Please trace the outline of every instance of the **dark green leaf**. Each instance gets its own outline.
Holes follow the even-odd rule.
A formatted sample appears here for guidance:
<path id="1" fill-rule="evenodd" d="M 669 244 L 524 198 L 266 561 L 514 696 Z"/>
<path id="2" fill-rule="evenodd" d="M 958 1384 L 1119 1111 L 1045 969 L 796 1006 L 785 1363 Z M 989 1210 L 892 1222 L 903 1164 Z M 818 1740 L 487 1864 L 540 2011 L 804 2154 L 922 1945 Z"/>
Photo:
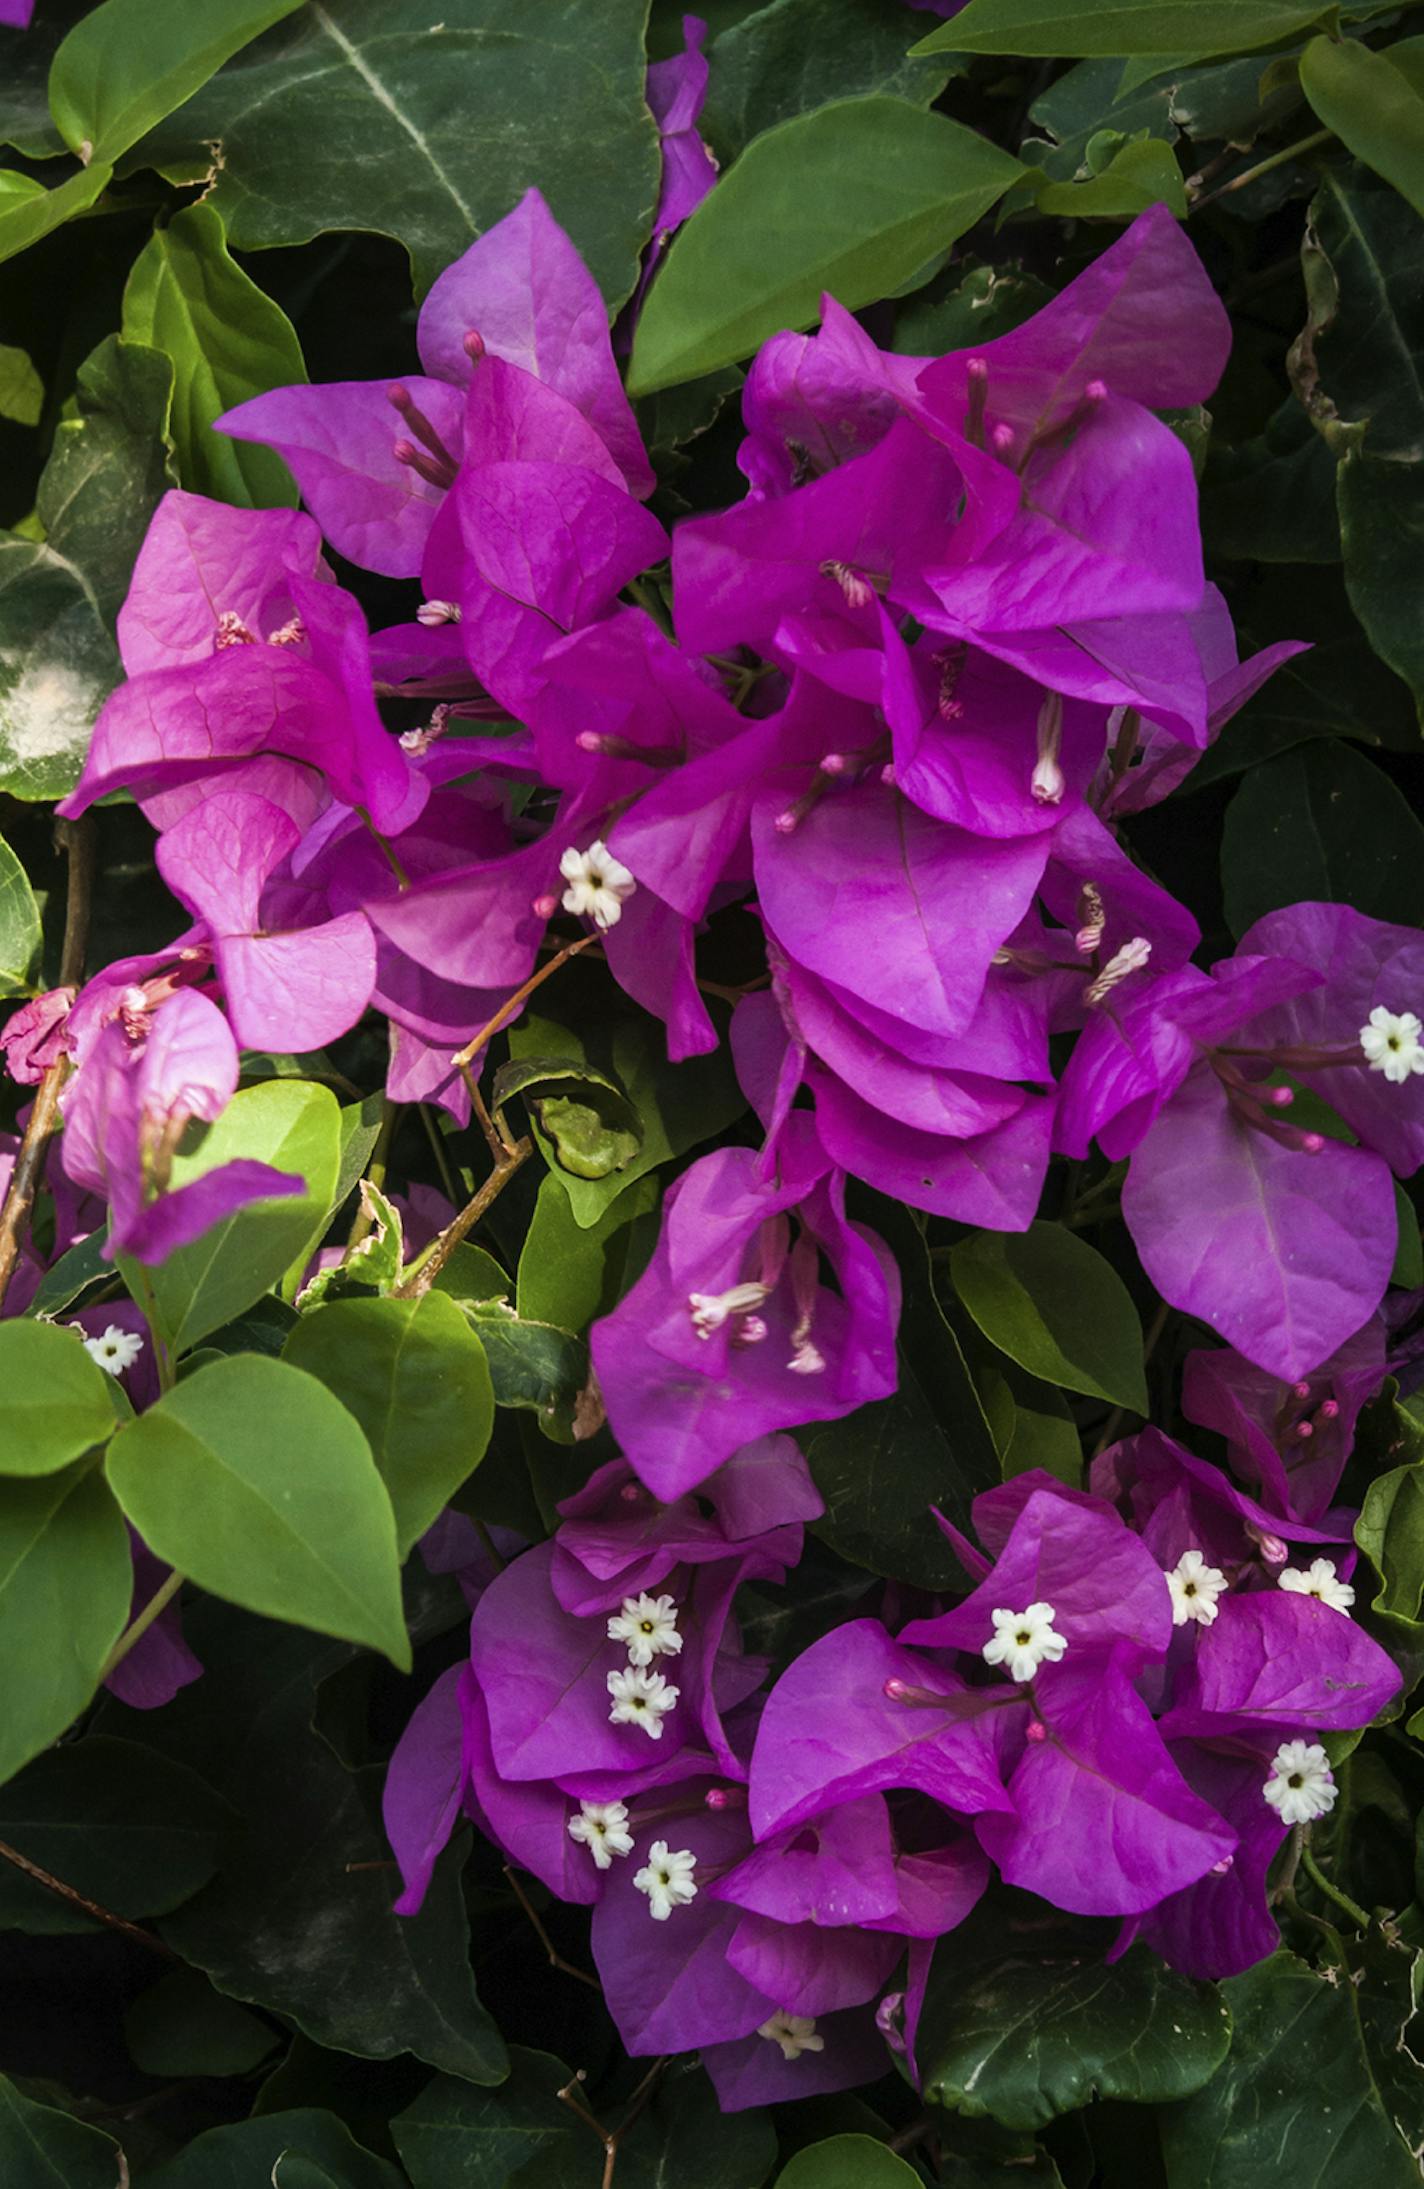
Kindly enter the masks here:
<path id="1" fill-rule="evenodd" d="M 1290 399 L 1275 413 L 1262 434 L 1235 448 L 1213 447 L 1209 457 L 1201 514 L 1209 546 L 1224 557 L 1284 563 L 1338 563 L 1342 552 L 1335 491 L 1336 467 L 1330 451 L 1296 402 Z"/>
<path id="2" fill-rule="evenodd" d="M 49 78 L 50 108 L 66 144 L 82 158 L 115 161 L 147 131 L 193 95 L 241 47 L 294 9 L 300 0 L 104 0 L 67 36 L 56 55 Z"/>
<path id="3" fill-rule="evenodd" d="M 119 1433 L 109 1449 L 106 1473 L 126 1512 L 155 1554 L 217 1595 L 257 1612 L 374 1646 L 407 1670 L 411 1655 L 400 1604 L 399 1567 L 391 1506 L 360 1425 L 315 1377 L 260 1355 L 248 1353 L 206 1365 Z"/>
<path id="4" fill-rule="evenodd" d="M 1163 203 L 1180 218 L 1186 218 L 1187 206 L 1182 171 L 1171 148 L 1153 136 L 1122 142 L 1104 168 L 1079 180 L 1047 183 L 1036 191 L 1035 210 L 1042 215 L 1057 217 L 1131 219 L 1152 204 Z"/>
<path id="5" fill-rule="evenodd" d="M 354 2142 L 346 2126 L 333 2115 L 304 2107 L 210 2129 L 144 2179 L 143 2189 L 267 2189 L 285 2153 L 300 2152 L 310 2165 L 317 2166 L 334 2189 L 402 2189 L 397 2168 Z M 281 2189 L 298 2189 L 284 2167 L 277 2177 Z M 315 2188 L 308 2182 L 299 2189 Z"/>
<path id="6" fill-rule="evenodd" d="M 644 306 L 634 345 L 629 384 L 641 394 L 740 360 L 777 330 L 812 325 L 827 289 L 851 310 L 898 291 L 983 215 L 1021 173 L 1018 163 L 969 129 L 900 100 L 873 96 L 834 102 L 784 123 L 755 139 L 679 233 Z"/>
<path id="7" fill-rule="evenodd" d="M 1424 99 L 1406 74 L 1393 65 L 1387 53 L 1377 53 L 1356 40 L 1318 37 L 1309 42 L 1300 61 L 1300 84 L 1320 120 L 1355 154 L 1393 185 L 1420 213 L 1424 213 Z"/>
<path id="8" fill-rule="evenodd" d="M 1067 1960 L 1004 1952 L 1000 1936 L 991 1959 L 965 1969 L 950 1946 L 937 1955 L 916 2043 L 926 2098 L 969 2116 L 988 2115 L 1010 2129 L 1034 2130 L 1096 2096 L 1157 2105 L 1181 2099 L 1200 2089 L 1220 2066 L 1231 2040 L 1231 2016 L 1213 1987 L 1181 1977 L 1140 1944 L 1109 1968 L 1094 1954 Z"/>
<path id="9" fill-rule="evenodd" d="M 1099 1253 L 1060 1224 L 1038 1221 L 1024 1234 L 978 1232 L 952 1248 L 950 1263 L 955 1292 L 984 1335 L 1020 1366 L 1044 1381 L 1146 1414 L 1148 1401 L 1142 1360 L 1143 1342 L 1139 1319 L 1121 1279 Z"/>
<path id="10" fill-rule="evenodd" d="M 0 2176 L 8 2189 L 117 2189 L 124 2177 L 119 2146 L 111 2137 L 61 2111 L 32 2102 L 8 2080 L 0 2076 Z"/>
<path id="11" fill-rule="evenodd" d="M 135 1742 L 94 1734 L 39 1755 L 0 1792 L 0 1838 L 52 1875 L 110 1911 L 131 1918 L 167 1913 L 181 1904 L 215 1872 L 220 1833 L 233 1820 L 227 1806 L 199 1776 L 182 1765 Z M 0 1928 L 45 1933 L 85 1932 L 98 1927 L 70 1903 L 8 1865 L 0 1867 Z"/>
<path id="12" fill-rule="evenodd" d="M 103 1255 L 107 1239 L 107 1225 L 103 1224 L 60 1257 L 44 1275 L 31 1304 L 31 1314 L 43 1317 L 57 1316 L 76 1301 L 88 1288 L 101 1280 L 112 1281 L 115 1265 Z"/>
<path id="13" fill-rule="evenodd" d="M 585 1179 L 559 1173 L 576 1225 L 592 1228 L 633 1181 L 721 1131 L 746 1108 L 724 1044 L 712 1055 L 670 1065 L 660 1027 L 602 1009 L 591 1023 L 572 1030 L 530 1014 L 510 1034 L 510 1050 L 515 1059 L 556 1054 L 591 1064 L 624 1088 L 642 1123 L 642 1145 L 623 1170 L 602 1179 Z M 536 1123 L 536 1136 L 552 1169 L 555 1151 Z"/>
<path id="14" fill-rule="evenodd" d="M 0 1324 L 0 1475 L 29 1476 L 55 1473 L 96 1445 L 106 1443 L 115 1426 L 106 1374 L 90 1357 L 76 1333 L 46 1323 L 17 1319 Z"/>
<path id="15" fill-rule="evenodd" d="M 249 1204 L 148 1273 L 161 1322 L 175 1352 L 181 1353 L 240 1314 L 279 1281 L 294 1263 L 302 1266 L 325 1225 L 336 1183 L 339 1148 L 338 1105 L 329 1090 L 307 1082 L 271 1081 L 238 1092 L 213 1126 L 192 1132 L 193 1148 L 180 1153 L 173 1166 L 174 1188 L 225 1162 L 251 1158 L 307 1180 L 307 1195 Z M 140 1298 L 144 1281 L 121 1256 L 118 1265 Z"/>
<path id="16" fill-rule="evenodd" d="M 1375 918 L 1413 925 L 1424 915 L 1424 830 L 1409 804 L 1381 770 L 1345 743 L 1302 745 L 1249 772 L 1228 808 L 1222 839 L 1221 861 L 1226 918 L 1238 939 L 1265 912 L 1303 901 L 1344 902 Z"/>
<path id="17" fill-rule="evenodd" d="M 136 156 L 188 181 L 211 172 L 210 198 L 239 251 L 301 243 L 329 229 L 370 229 L 394 237 L 408 248 L 421 289 L 536 183 L 613 303 L 630 293 L 658 188 L 657 135 L 643 100 L 645 0 L 540 0 L 536 15 L 523 0 L 443 0 L 433 15 L 426 0 L 309 0 L 290 20 L 242 54 L 139 148 Z"/>
<path id="18" fill-rule="evenodd" d="M 707 99 L 698 125 L 723 165 L 741 153 L 754 136 L 793 117 L 839 99 L 879 92 L 927 107 L 959 68 L 951 55 L 929 60 L 906 59 L 906 26 L 874 0 L 772 0 L 720 35 L 712 46 Z"/>
<path id="19" fill-rule="evenodd" d="M 249 397 L 307 379 L 300 343 L 284 312 L 231 260 L 219 214 L 207 203 L 187 207 L 155 234 L 131 270 L 123 301 L 124 335 L 162 350 L 172 359 L 175 373 L 172 430 L 182 482 L 186 488 L 235 505 L 263 507 L 294 503 L 298 497 L 286 465 L 272 450 L 213 431 L 214 420 Z"/>
<path id="20" fill-rule="evenodd" d="M 0 1482 L 0 1663 L 6 1667 L 7 1703 L 0 1715 L 0 1784 L 60 1735 L 94 1694 L 101 1668 L 125 1624 L 132 1590 L 132 1561 L 121 1514 L 100 1473 L 74 1471 L 64 1474 Z"/>
<path id="21" fill-rule="evenodd" d="M 964 11 L 910 50 L 917 55 L 945 50 L 1055 57 L 1150 55 L 1204 57 L 1268 46 L 1320 20 L 1327 10 L 1316 0 L 1102 0 L 1089 11 L 1073 0 L 972 0 Z"/>
<path id="22" fill-rule="evenodd" d="M 173 368 L 158 352 L 109 338 L 79 371 L 75 417 L 60 424 L 39 488 L 36 512 L 43 540 L 0 533 L 0 788 L 27 800 L 56 800 L 73 787 L 86 751 L 94 717 L 121 672 L 109 629 L 128 586 L 132 566 L 153 508 L 171 479 L 166 438 Z"/>
<path id="23" fill-rule="evenodd" d="M 1385 1424 L 1383 1437 L 1376 1436 L 1385 1459 L 1398 1455 L 1402 1463 L 1377 1474 L 1367 1489 L 1354 1537 L 1379 1575 L 1382 1583 L 1373 1600 L 1374 1609 L 1393 1624 L 1400 1639 L 1418 1639 L 1424 1632 L 1424 1448 L 1424 1425 L 1395 1401 L 1379 1399 L 1370 1418 Z"/>
<path id="24" fill-rule="evenodd" d="M 1297 2179 L 1328 2189 L 1418 2189 L 1418 2168 L 1392 2125 L 1366 2061 L 1353 1989 L 1349 1981 L 1327 1980 L 1284 1951 L 1221 1986 L 1235 2025 L 1232 2050 L 1224 2066 L 1198 2094 L 1158 2116 L 1169 2189 L 1260 2189 L 1265 2181 Z"/>
<path id="25" fill-rule="evenodd" d="M 914 2168 L 883 2145 L 864 2135 L 846 2133 L 809 2146 L 797 2153 L 777 2177 L 776 2189 L 908 2189 L 922 2180 Z"/>
<path id="26" fill-rule="evenodd" d="M 0 839 L 0 1000 L 25 993 L 28 973 L 41 944 L 39 911 L 25 870 L 9 846 Z"/>
<path id="27" fill-rule="evenodd" d="M 252 2072 L 281 2042 L 276 2031 L 245 2008 L 215 1990 L 199 1971 L 179 1968 L 140 1994 L 125 2014 L 124 2031 L 131 2057 L 142 2072 L 165 2081 L 188 2076 L 241 2076 Z"/>
<path id="28" fill-rule="evenodd" d="M 534 1411 L 546 1432 L 562 1443 L 571 1441 L 577 1400 L 589 1378 L 588 1352 L 585 1341 L 573 1332 L 545 1322 L 524 1320 L 503 1300 L 464 1301 L 462 1305 L 487 1358 L 495 1404 Z"/>
<path id="29" fill-rule="evenodd" d="M 1047 285 L 1015 264 L 1002 267 L 956 263 L 952 270 L 904 304 L 897 312 L 893 348 L 901 354 L 927 356 L 981 344 L 1013 330 L 1045 305 L 1054 293 Z"/>
<path id="30" fill-rule="evenodd" d="M 494 1400 L 484 1350 L 455 1301 L 434 1290 L 417 1301 L 392 1298 L 338 1301 L 302 1318 L 284 1347 L 287 1362 L 319 1378 L 342 1402 L 365 1433 L 394 1510 L 399 1553 L 402 1560 L 483 1457 L 492 1427 Z"/>

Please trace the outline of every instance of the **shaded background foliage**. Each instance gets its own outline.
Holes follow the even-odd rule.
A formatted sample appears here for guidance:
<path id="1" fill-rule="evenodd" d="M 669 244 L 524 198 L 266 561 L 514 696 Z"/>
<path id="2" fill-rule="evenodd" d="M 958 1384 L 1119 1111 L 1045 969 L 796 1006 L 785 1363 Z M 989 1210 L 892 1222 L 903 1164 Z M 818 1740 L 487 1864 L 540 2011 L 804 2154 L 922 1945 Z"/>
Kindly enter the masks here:
<path id="1" fill-rule="evenodd" d="M 1046 1943 L 1011 1893 L 959 1934 L 932 1987 L 921 2044 L 928 2112 L 904 2083 L 723 2120 L 696 2065 L 678 2063 L 648 2097 L 593 1992 L 551 1962 L 587 1959 L 581 1912 L 545 1907 L 546 1952 L 485 1843 L 453 1845 L 418 1919 L 396 1919 L 377 1806 L 383 1763 L 416 1695 L 462 1652 L 465 1605 L 453 1581 L 414 1562 L 404 1576 L 413 1684 L 393 1601 L 335 1642 L 207 1597 L 189 1615 L 206 1676 L 154 1716 L 103 1698 L 61 1746 L 48 1746 L 94 1683 L 27 1741 L 18 1695 L 69 1637 L 63 1593 L 6 1615 L 7 1769 L 0 1838 L 144 1935 L 138 1939 L 0 1866 L 0 2174 L 9 2188 L 115 2189 L 120 2163 L 151 2189 L 474 2189 L 595 2183 L 605 2158 L 558 2091 L 579 2068 L 603 2123 L 625 2120 L 616 2183 L 869 2189 L 914 2183 L 1228 2189 L 1299 2173 L 1332 2189 L 1416 2180 L 1424 2132 L 1420 1996 L 1423 1759 L 1406 1709 L 1338 1761 L 1346 1790 L 1325 1835 L 1336 1883 L 1380 1919 L 1355 1938 L 1302 1886 L 1281 1955 L 1220 1987 L 1187 1986 L 1142 1950 L 1104 1970 L 1104 1924 L 1060 1922 Z M 628 368 L 666 519 L 738 498 L 739 368 L 766 335 L 811 322 L 825 287 L 909 355 L 985 340 L 1025 319 L 1151 202 L 1184 218 L 1236 328 L 1231 366 L 1209 410 L 1174 420 L 1199 469 L 1208 564 L 1248 645 L 1313 641 L 1244 708 L 1171 804 L 1127 824 L 1133 853 L 1196 913 L 1212 957 L 1275 906 L 1327 897 L 1396 923 L 1424 923 L 1419 704 L 1424 695 L 1424 50 L 1408 8 L 1289 0 L 976 0 L 941 29 L 892 0 L 706 0 L 712 75 L 702 126 L 724 176 L 667 256 L 640 320 Z M 264 0 L 40 0 L 34 26 L 0 44 L 0 958 L 7 994 L 54 976 L 65 900 L 46 804 L 71 786 L 98 703 L 120 674 L 111 630 L 150 511 L 172 483 L 258 507 L 295 497 L 275 458 L 209 430 L 234 402 L 292 379 L 379 379 L 408 369 L 417 299 L 442 266 L 537 183 L 618 311 L 632 295 L 659 185 L 644 66 L 680 44 L 680 9 L 661 0 Z M 608 1444 L 571 1444 L 589 1320 L 624 1293 L 651 1249 L 659 1191 L 688 1151 L 737 1134 L 743 1104 L 723 1060 L 667 1067 L 656 1028 L 623 1015 L 603 973 L 581 963 L 506 1043 L 545 1161 L 516 1178 L 452 1284 L 395 1327 L 358 1293 L 288 1348 L 368 1429 L 406 1548 L 444 1505 L 534 1537 Z M 1125 1416 L 1171 1423 L 1186 1327 L 1153 1314 L 1101 1163 L 1026 1236 L 973 1234 L 860 1197 L 899 1259 L 907 1293 L 898 1394 L 803 1439 L 827 1512 L 790 1583 L 747 1607 L 747 1641 L 781 1665 L 885 1578 L 934 1589 L 956 1570 L 923 1516 L 1035 1464 L 1077 1482 L 1085 1455 Z M 247 1219 L 216 1278 L 165 1269 L 171 1319 L 233 1366 L 235 1403 L 256 1404 L 250 1361 L 280 1354 L 294 1322 L 280 1280 L 334 1219 L 343 1238 L 378 1133 L 379 1035 L 359 1028 L 321 1059 L 251 1059 L 239 1145 L 321 1177 L 309 1207 Z M 1424 1421 L 1387 1394 L 1368 1413 L 1353 1467 L 1381 1634 L 1424 1662 Z M 99 815 L 96 944 L 109 959 L 152 947 L 172 925 L 136 812 Z M 399 1390 L 457 1324 L 471 1351 L 457 1403 L 401 1450 Z M 408 1118 L 382 1160 L 406 1183 L 441 1185 L 469 1150 Z M 67 1484 L 53 1523 L 101 1596 L 105 1524 Z M 621 1132 L 614 1171 L 578 1177 L 563 1134 Z M 0 1547 L 35 1526 L 36 1486 L 5 1480 Z M 1398 1282 L 1424 1282 L 1414 1185 L 1403 1197 Z M 341 568 L 374 622 L 401 612 L 402 588 Z M 48 1311 L 94 1296 L 94 1263 L 51 1274 Z M 713 927 L 706 969 L 735 984 L 748 943 Z M 556 1108 L 550 1058 L 582 1099 L 580 1119 Z"/>

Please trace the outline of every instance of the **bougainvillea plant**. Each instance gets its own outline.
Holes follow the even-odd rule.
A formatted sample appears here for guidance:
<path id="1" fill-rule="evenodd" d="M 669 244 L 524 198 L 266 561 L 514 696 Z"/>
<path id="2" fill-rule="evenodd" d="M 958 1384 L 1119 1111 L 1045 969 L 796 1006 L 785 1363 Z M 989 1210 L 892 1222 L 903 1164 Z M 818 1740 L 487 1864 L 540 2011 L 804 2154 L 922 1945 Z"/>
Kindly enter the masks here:
<path id="1" fill-rule="evenodd" d="M 1424 765 L 1424 47 L 1406 0 L 708 0 L 705 18 L 633 0 L 0 0 L 0 1677 L 0 2177 L 5 2189 L 898 2189 L 1403 2188 L 1424 2165 L 1424 1246 Z"/>

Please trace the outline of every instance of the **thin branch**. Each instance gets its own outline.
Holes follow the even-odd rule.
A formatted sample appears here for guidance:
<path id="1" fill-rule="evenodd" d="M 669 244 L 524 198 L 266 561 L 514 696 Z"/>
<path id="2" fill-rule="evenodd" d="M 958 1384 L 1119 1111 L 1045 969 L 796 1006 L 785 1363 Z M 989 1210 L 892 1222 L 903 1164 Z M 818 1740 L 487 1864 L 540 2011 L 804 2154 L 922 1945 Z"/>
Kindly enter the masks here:
<path id="1" fill-rule="evenodd" d="M 1189 210 L 1194 213 L 1228 195 L 1235 193 L 1274 169 L 1330 141 L 1336 133 L 1323 127 L 1254 165 L 1218 188 L 1197 199 Z"/>
<path id="2" fill-rule="evenodd" d="M 182 1585 L 184 1576 L 173 1570 L 117 1640 L 104 1663 L 100 1675 L 100 1685 L 108 1679 L 174 1599 Z"/>
<path id="3" fill-rule="evenodd" d="M 521 1138 L 496 1165 L 484 1184 L 465 1207 L 410 1266 L 402 1282 L 394 1288 L 393 1297 L 419 1299 L 429 1291 L 459 1245 L 479 1222 L 513 1176 L 533 1152 L 533 1143 L 527 1136 Z"/>
<path id="4" fill-rule="evenodd" d="M 37 1088 L 0 1217 L 0 1309 L 3 1305 L 15 1270 L 44 1171 L 48 1145 L 58 1123 L 60 1097 L 69 1069 L 68 1057 L 61 1057 L 46 1071 Z M 94 858 L 93 816 L 86 815 L 75 821 L 59 821 L 55 834 L 68 855 L 68 894 L 59 981 L 61 987 L 79 987 L 83 977 L 89 931 Z"/>
<path id="5" fill-rule="evenodd" d="M 0 1841 L 0 1857 L 52 1893 L 99 1923 L 123 1935 L 169 1961 L 176 1962 L 181 1959 L 162 1939 L 102 1906 L 35 1863 L 4 1841 Z"/>
<path id="6" fill-rule="evenodd" d="M 538 1914 L 524 1891 L 512 1866 L 504 1865 L 504 1873 L 516 1898 L 532 1926 L 548 1957 L 550 1966 L 601 1992 L 602 1987 L 596 1977 L 565 1961 L 553 1944 Z M 593 2122 L 601 2138 L 605 2133 L 597 2123 Z M 581 2070 L 577 2080 L 584 2080 Z M 584 2114 L 591 2122 L 593 2116 Z"/>
<path id="7" fill-rule="evenodd" d="M 1303 1839 L 1300 1851 L 1300 1865 L 1318 1890 L 1330 1901 L 1340 1908 L 1361 1931 L 1368 1930 L 1370 1917 L 1361 1906 L 1324 1876 L 1308 1846 Z"/>
<path id="8" fill-rule="evenodd" d="M 584 935 L 564 946 L 515 991 L 494 1015 L 472 1038 L 452 1061 L 462 1069 L 472 1063 L 496 1032 L 506 1025 L 532 993 L 564 965 L 581 952 L 601 941 L 599 934 Z"/>

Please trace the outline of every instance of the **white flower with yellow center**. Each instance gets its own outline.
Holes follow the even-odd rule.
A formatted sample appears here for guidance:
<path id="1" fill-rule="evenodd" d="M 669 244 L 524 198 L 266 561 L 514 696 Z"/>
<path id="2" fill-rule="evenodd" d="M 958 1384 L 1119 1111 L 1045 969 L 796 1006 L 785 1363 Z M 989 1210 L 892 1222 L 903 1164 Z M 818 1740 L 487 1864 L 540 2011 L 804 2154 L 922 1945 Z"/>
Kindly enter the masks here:
<path id="1" fill-rule="evenodd" d="M 664 1717 L 679 1701 L 680 1690 L 667 1682 L 661 1673 L 631 1665 L 627 1670 L 610 1672 L 607 1677 L 607 1688 L 613 1703 L 608 1722 L 615 1725 L 639 1725 L 654 1741 L 662 1738 Z"/>
<path id="2" fill-rule="evenodd" d="M 623 902 L 633 894 L 636 884 L 631 872 L 616 859 L 600 839 L 582 851 L 571 845 L 564 851 L 559 862 L 560 872 L 568 885 L 561 899 L 563 909 L 577 916 L 589 916 L 599 929 L 606 930 L 616 924 L 621 917 Z"/>
<path id="3" fill-rule="evenodd" d="M 656 1656 L 680 1654 L 685 1639 L 678 1630 L 676 1601 L 667 1594 L 654 1598 L 644 1593 L 635 1598 L 625 1598 L 620 1613 L 610 1618 L 607 1624 L 607 1639 L 626 1645 L 629 1662 L 633 1667 L 648 1667 Z"/>
<path id="4" fill-rule="evenodd" d="M 670 1851 L 666 1841 L 660 1840 L 652 1843 L 647 1864 L 634 1875 L 634 1887 L 648 1897 L 650 1914 L 655 1921 L 667 1921 L 675 1907 L 686 1905 L 696 1897 L 698 1888 L 694 1880 L 696 1858 L 690 1850 Z"/>
<path id="5" fill-rule="evenodd" d="M 1359 1032 L 1360 1045 L 1370 1069 L 1381 1072 L 1389 1083 L 1402 1085 L 1413 1075 L 1424 1073 L 1424 1025 L 1413 1012 L 1394 1014 L 1383 1006 L 1376 1006 L 1370 1013 L 1368 1022 Z"/>
<path id="6" fill-rule="evenodd" d="M 144 1339 L 136 1333 L 128 1332 L 115 1325 L 108 1325 L 102 1335 L 92 1336 L 85 1334 L 81 1325 L 75 1323 L 72 1327 L 79 1331 L 85 1350 L 96 1363 L 109 1374 L 118 1377 L 135 1365 L 144 1350 Z"/>
<path id="7" fill-rule="evenodd" d="M 994 1635 L 981 1651 L 984 1661 L 991 1666 L 1004 1665 L 1015 1683 L 1030 1682 L 1041 1663 L 1060 1661 L 1067 1648 L 1067 1639 L 1053 1628 L 1054 1608 L 1039 1601 L 1020 1613 L 997 1608 L 991 1612 Z"/>
<path id="8" fill-rule="evenodd" d="M 1334 1562 L 1322 1557 L 1315 1559 L 1307 1569 L 1287 1569 L 1278 1575 L 1278 1587 L 1289 1592 L 1312 1596 L 1332 1608 L 1347 1615 L 1355 1600 L 1354 1588 L 1338 1579 Z"/>
<path id="9" fill-rule="evenodd" d="M 1208 1626 L 1215 1621 L 1218 1611 L 1217 1599 L 1228 1587 L 1227 1577 L 1222 1570 L 1208 1565 L 1199 1549 L 1191 1548 L 1184 1552 L 1176 1567 L 1164 1575 L 1171 1595 L 1174 1627 L 1193 1622 Z"/>
<path id="10" fill-rule="evenodd" d="M 1264 1797 L 1287 1825 L 1309 1824 L 1332 1809 L 1338 1793 L 1325 1749 L 1319 1744 L 1296 1740 L 1279 1747 L 1272 1761 L 1272 1774 L 1263 1787 Z"/>
<path id="11" fill-rule="evenodd" d="M 824 2051 L 825 2039 L 816 2033 L 815 2018 L 795 2015 L 779 2009 L 757 2029 L 757 2035 L 779 2045 L 784 2061 L 796 2061 L 803 2053 Z"/>
<path id="12" fill-rule="evenodd" d="M 629 1814 L 626 1805 L 620 1801 L 597 1803 L 584 1801 L 580 1805 L 580 1814 L 569 1819 L 567 1826 L 569 1837 L 588 1847 L 597 1868 L 604 1872 L 611 1868 L 614 1856 L 624 1857 L 633 1851 L 634 1841 L 627 1828 Z"/>

